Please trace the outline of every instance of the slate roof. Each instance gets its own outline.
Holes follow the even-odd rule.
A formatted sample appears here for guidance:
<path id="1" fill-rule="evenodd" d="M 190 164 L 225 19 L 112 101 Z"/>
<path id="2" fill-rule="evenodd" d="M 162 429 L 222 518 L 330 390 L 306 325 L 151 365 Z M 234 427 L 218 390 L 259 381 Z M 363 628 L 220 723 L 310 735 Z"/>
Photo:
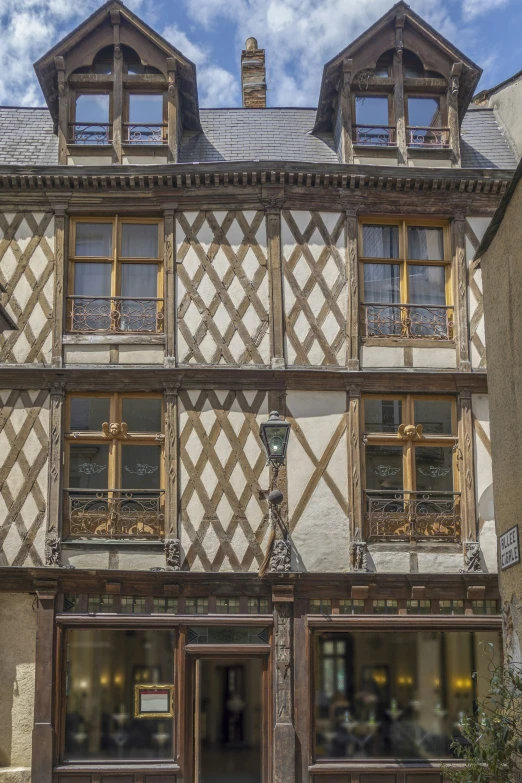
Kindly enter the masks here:
<path id="1" fill-rule="evenodd" d="M 180 163 L 205 163 L 229 161 L 280 160 L 314 163 L 338 163 L 332 134 L 324 133 L 319 136 L 311 134 L 316 114 L 316 109 L 282 108 L 260 109 L 201 109 L 200 114 L 203 132 L 184 131 L 180 154 Z M 57 165 L 57 142 L 48 108 L 0 107 L 0 164 L 25 165 Z M 470 108 L 463 121 L 461 149 L 463 168 L 515 169 L 517 162 L 495 118 L 493 108 Z"/>

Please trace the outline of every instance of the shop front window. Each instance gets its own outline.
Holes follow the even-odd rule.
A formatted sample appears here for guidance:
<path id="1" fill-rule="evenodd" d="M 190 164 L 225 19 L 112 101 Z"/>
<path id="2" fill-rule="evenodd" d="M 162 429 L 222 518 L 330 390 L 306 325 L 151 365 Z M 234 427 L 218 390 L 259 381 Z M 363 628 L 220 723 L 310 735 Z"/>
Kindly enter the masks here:
<path id="1" fill-rule="evenodd" d="M 462 739 L 461 727 L 464 716 L 473 714 L 479 701 L 487 695 L 492 661 L 496 662 L 500 648 L 500 640 L 497 632 L 435 631 L 401 632 L 316 633 L 314 642 L 314 676 L 315 680 L 314 729 L 316 759 L 445 759 L 453 757 L 451 741 Z"/>
<path id="2" fill-rule="evenodd" d="M 65 703 L 65 725 L 63 759 L 68 762 L 101 761 L 161 760 L 173 758 L 173 729 L 172 706 L 174 659 L 174 636 L 172 631 L 153 630 L 119 630 L 99 629 L 71 629 L 66 632 L 67 668 Z"/>

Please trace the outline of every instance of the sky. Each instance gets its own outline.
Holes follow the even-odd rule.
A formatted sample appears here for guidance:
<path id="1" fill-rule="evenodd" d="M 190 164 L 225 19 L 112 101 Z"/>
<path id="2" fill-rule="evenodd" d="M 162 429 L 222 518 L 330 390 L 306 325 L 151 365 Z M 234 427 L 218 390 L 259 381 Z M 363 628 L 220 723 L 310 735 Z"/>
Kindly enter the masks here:
<path id="1" fill-rule="evenodd" d="M 393 0 L 125 0 L 127 5 L 196 64 L 200 107 L 240 106 L 240 55 L 247 37 L 254 36 L 266 51 L 268 92 L 268 106 L 317 106 L 323 65 L 393 6 Z M 31 65 L 101 4 L 103 0 L 0 0 L 0 105 L 37 106 L 45 103 Z M 484 70 L 478 90 L 490 87 L 522 69 L 522 0 L 409 0 L 409 5 Z"/>

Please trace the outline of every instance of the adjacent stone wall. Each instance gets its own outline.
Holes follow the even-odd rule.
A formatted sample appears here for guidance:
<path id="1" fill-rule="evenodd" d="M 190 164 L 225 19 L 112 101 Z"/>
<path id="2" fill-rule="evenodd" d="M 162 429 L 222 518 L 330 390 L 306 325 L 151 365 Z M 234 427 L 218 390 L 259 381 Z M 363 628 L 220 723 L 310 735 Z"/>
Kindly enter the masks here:
<path id="1" fill-rule="evenodd" d="M 488 395 L 472 395 L 473 430 L 474 434 L 474 450 L 475 472 L 476 498 L 479 529 L 479 537 L 484 564 L 488 572 L 496 572 L 498 568 L 497 561 L 497 540 L 495 528 L 495 517 L 493 493 L 493 484 Z"/>
<path id="2" fill-rule="evenodd" d="M 44 548 L 47 501 L 49 406 L 49 392 L 45 390 L 36 391 L 0 390 L 0 566 L 42 566 L 45 561 Z"/>
<path id="3" fill-rule="evenodd" d="M 484 318 L 484 310 L 482 276 L 482 271 L 479 263 L 472 260 L 490 221 L 490 218 L 474 217 L 468 217 L 466 221 L 466 255 L 468 266 L 468 305 L 470 322 L 469 326 L 470 332 L 470 352 L 472 368 L 486 370 L 486 344 Z"/>
<path id="4" fill-rule="evenodd" d="M 0 783 L 30 783 L 30 775 L 34 705 L 35 647 L 36 633 L 36 615 L 33 609 L 33 596 L 21 594 L 0 594 L 0 736 Z"/>
<path id="5" fill-rule="evenodd" d="M 51 212 L 18 212 L 14 213 L 0 213 L 0 283 L 5 291 L 3 299 L 7 311 L 16 324 L 17 329 L 0 333 L 0 363 L 14 364 L 27 363 L 49 364 L 51 360 L 52 340 L 52 319 L 54 303 L 54 218 Z"/>

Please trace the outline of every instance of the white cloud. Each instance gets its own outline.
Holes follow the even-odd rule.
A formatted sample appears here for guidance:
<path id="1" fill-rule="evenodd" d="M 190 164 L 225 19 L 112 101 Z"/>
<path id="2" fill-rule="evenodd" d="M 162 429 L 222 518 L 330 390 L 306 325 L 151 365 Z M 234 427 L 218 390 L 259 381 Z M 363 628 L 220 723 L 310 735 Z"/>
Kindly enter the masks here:
<path id="1" fill-rule="evenodd" d="M 186 34 L 175 24 L 171 24 L 162 31 L 162 36 L 180 51 L 186 57 L 196 64 L 202 63 L 206 58 L 205 52 L 198 46 L 189 40 Z"/>
<path id="2" fill-rule="evenodd" d="M 463 17 L 471 20 L 481 15 L 492 11 L 497 8 L 507 5 L 510 0 L 463 0 L 463 7 L 462 9 Z"/>

